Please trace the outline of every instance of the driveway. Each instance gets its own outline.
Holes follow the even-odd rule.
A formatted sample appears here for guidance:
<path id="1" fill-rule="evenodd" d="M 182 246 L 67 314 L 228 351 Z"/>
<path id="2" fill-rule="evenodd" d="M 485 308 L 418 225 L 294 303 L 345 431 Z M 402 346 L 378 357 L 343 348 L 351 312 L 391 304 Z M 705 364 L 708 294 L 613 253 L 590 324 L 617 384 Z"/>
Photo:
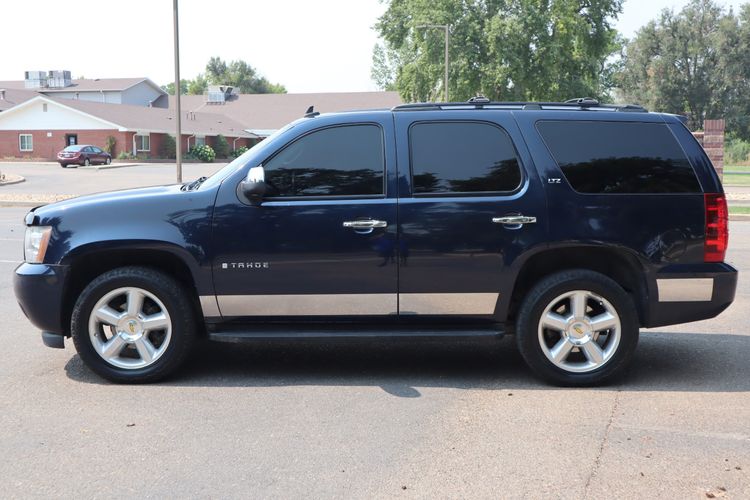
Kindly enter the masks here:
<path id="1" fill-rule="evenodd" d="M 0 483 L 4 497 L 57 497 L 384 498 L 663 498 L 750 497 L 750 278 L 750 222 L 731 222 L 729 260 L 741 269 L 737 302 L 715 320 L 643 331 L 633 367 L 625 378 L 614 386 L 592 389 L 561 389 L 547 386 L 530 376 L 510 338 L 488 342 L 403 341 L 265 342 L 249 345 L 204 344 L 180 376 L 166 383 L 146 386 L 116 386 L 97 378 L 82 363 L 68 340 L 65 351 L 43 347 L 38 331 L 24 317 L 12 296 L 12 271 L 22 257 L 24 207 L 0 207 L 0 339 L 6 347 L 0 362 Z M 142 172 L 142 183 L 169 182 L 169 172 L 148 166 L 108 171 L 62 171 L 59 193 L 112 187 L 113 176 Z M 91 179 L 106 179 L 101 186 Z"/>

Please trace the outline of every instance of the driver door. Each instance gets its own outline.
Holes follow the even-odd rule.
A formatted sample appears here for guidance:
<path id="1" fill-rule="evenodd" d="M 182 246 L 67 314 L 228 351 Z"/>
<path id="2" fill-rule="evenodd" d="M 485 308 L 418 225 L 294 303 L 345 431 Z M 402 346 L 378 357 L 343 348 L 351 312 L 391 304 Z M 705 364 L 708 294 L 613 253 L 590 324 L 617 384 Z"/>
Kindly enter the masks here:
<path id="1" fill-rule="evenodd" d="M 241 201 L 236 182 L 222 184 L 214 214 L 213 238 L 216 251 L 213 263 L 213 273 L 219 311 L 224 318 L 267 319 L 337 318 L 392 317 L 397 316 L 397 203 L 394 175 L 389 175 L 389 169 L 395 169 L 395 151 L 392 123 L 385 114 L 382 120 L 325 125 L 318 120 L 318 127 L 306 130 L 262 162 L 266 191 L 261 204 L 256 206 Z"/>

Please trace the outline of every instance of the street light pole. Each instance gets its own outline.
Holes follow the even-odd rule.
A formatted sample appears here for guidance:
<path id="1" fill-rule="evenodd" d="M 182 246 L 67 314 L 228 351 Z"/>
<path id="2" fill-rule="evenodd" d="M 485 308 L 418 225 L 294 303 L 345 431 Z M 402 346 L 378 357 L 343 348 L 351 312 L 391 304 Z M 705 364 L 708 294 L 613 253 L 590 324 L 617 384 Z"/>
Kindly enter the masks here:
<path id="1" fill-rule="evenodd" d="M 444 67 L 444 98 L 445 102 L 449 102 L 449 92 L 448 88 L 449 78 L 449 29 L 450 25 L 425 24 L 423 25 L 418 25 L 417 28 L 443 29 L 445 38 Z"/>
<path id="2" fill-rule="evenodd" d="M 182 183 L 182 155 L 181 132 L 181 99 L 180 76 L 179 53 L 179 38 L 178 15 L 178 0 L 173 0 L 173 14 L 174 36 L 174 54 L 175 82 L 174 87 L 175 91 L 176 113 L 176 177 L 177 183 Z"/>

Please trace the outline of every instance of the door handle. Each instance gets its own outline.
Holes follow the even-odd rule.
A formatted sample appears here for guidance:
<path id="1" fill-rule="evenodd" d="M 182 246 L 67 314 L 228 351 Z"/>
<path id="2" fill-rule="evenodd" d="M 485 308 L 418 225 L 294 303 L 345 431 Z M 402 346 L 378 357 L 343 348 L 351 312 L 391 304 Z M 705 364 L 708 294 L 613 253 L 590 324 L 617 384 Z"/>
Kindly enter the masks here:
<path id="1" fill-rule="evenodd" d="M 525 224 L 536 223 L 536 217 L 532 216 L 514 215 L 508 215 L 510 216 L 496 217 L 491 218 L 493 223 L 507 225 L 520 225 Z"/>
<path id="2" fill-rule="evenodd" d="M 386 221 L 369 219 L 360 220 L 348 221 L 343 222 L 343 227 L 348 228 L 359 229 L 363 229 L 384 228 L 388 225 Z"/>

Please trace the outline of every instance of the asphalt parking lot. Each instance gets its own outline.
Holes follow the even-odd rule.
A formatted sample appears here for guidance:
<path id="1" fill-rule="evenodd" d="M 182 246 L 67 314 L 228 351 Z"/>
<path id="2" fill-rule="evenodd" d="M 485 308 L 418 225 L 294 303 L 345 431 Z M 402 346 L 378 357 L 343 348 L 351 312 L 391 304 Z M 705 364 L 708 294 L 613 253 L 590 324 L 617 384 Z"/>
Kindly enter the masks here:
<path id="1" fill-rule="evenodd" d="M 633 367 L 625 378 L 613 386 L 593 389 L 561 389 L 547 386 L 530 376 L 510 338 L 489 342 L 267 342 L 250 345 L 205 345 L 197 352 L 189 367 L 168 383 L 146 386 L 116 386 L 99 379 L 84 366 L 68 341 L 65 351 L 43 347 L 38 331 L 25 318 L 13 298 L 12 271 L 22 257 L 24 207 L 0 206 L 0 317 L 5 318 L 0 336 L 6 348 L 0 362 L 0 492 L 1 497 L 242 498 L 393 498 L 665 498 L 750 497 L 750 222 L 731 222 L 729 259 L 741 272 L 736 303 L 717 319 L 643 332 Z M 174 168 L 137 173 L 146 166 L 104 171 L 70 171 L 72 181 L 54 181 L 58 194 L 100 191 L 124 181 L 144 184 L 168 182 Z M 49 181 L 27 178 L 26 193 L 44 192 Z"/>

